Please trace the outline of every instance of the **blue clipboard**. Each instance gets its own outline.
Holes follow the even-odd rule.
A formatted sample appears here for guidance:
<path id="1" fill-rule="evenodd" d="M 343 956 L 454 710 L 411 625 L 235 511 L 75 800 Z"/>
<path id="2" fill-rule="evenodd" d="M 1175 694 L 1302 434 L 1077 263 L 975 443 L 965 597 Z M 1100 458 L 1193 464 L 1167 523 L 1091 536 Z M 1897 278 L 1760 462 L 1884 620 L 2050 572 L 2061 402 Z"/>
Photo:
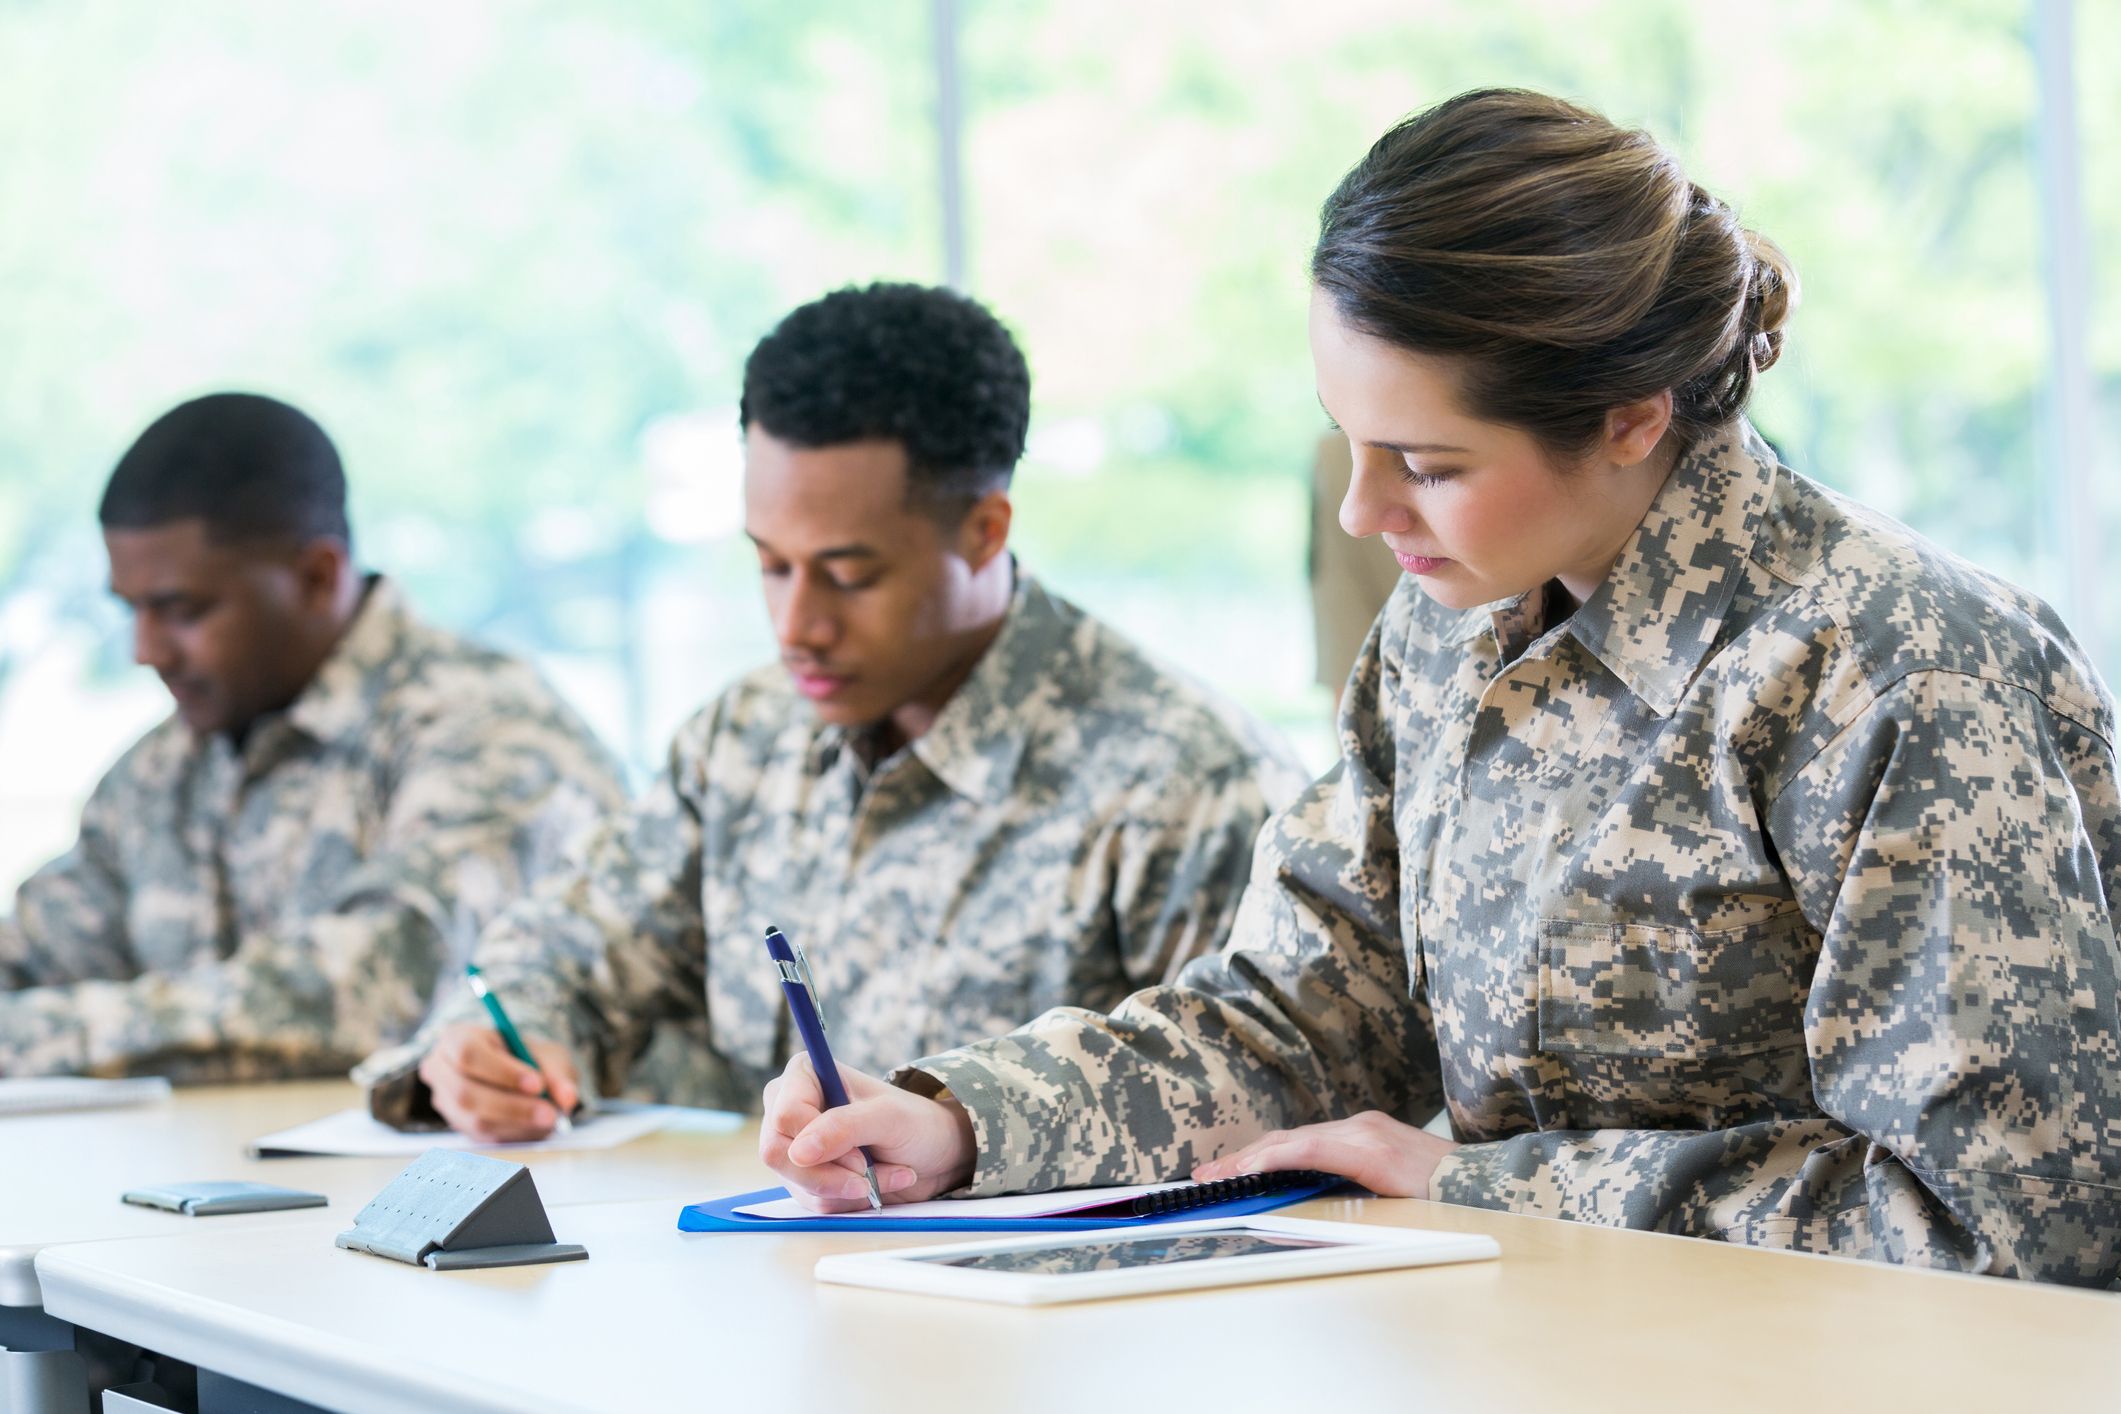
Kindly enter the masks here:
<path id="1" fill-rule="evenodd" d="M 818 1215 L 792 1219 L 770 1219 L 741 1216 L 734 1209 L 790 1196 L 785 1188 L 769 1188 L 688 1205 L 679 1212 L 678 1229 L 688 1232 L 1055 1232 L 1120 1227 L 1140 1227 L 1170 1222 L 1246 1216 L 1276 1209 L 1315 1198 L 1343 1185 L 1338 1181 L 1297 1185 L 1254 1196 L 1241 1197 L 1152 1216 L 1135 1217 L 1110 1215 L 997 1218 L 901 1218 Z"/>

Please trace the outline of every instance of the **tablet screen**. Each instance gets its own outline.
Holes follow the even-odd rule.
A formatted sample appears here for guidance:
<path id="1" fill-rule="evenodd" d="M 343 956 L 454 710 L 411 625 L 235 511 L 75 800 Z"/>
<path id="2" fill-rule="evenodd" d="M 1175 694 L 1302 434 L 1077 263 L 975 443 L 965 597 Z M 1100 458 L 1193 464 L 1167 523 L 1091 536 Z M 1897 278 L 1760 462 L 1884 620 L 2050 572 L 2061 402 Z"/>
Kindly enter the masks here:
<path id="1" fill-rule="evenodd" d="M 1012 1273 L 1061 1274 L 1154 1267 L 1221 1258 L 1342 1247 L 1345 1243 L 1238 1229 L 1175 1235 L 1146 1234 L 1043 1247 L 954 1255 L 937 1255 L 911 1259 L 943 1266 Z"/>

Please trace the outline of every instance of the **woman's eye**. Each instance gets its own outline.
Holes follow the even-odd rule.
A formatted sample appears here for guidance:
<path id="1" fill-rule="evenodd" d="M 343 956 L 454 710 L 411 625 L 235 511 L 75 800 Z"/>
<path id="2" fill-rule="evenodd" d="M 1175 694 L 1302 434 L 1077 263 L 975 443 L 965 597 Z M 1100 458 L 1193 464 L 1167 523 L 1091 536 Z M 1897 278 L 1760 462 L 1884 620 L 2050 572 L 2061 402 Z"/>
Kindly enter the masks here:
<path id="1" fill-rule="evenodd" d="M 1458 474 L 1456 469 L 1445 469 L 1425 471 L 1411 466 L 1405 466 L 1401 473 L 1403 481 L 1411 485 L 1422 487 L 1430 487 L 1442 484 Z"/>

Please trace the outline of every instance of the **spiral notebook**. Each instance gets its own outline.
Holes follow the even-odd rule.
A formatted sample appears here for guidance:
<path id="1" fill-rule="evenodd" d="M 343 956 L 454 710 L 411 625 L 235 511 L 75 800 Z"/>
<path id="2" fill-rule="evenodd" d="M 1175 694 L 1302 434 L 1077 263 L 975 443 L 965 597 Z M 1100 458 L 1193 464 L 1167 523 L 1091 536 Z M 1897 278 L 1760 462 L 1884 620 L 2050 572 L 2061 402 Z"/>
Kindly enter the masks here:
<path id="1" fill-rule="evenodd" d="M 946 1199 L 831 1215 L 809 1211 L 777 1187 L 691 1205 L 680 1212 L 679 1229 L 692 1232 L 766 1231 L 1062 1231 L 1145 1224 L 1168 1220 L 1243 1216 L 1275 1209 L 1319 1196 L 1343 1182 L 1334 1175 L 1305 1170 L 1245 1175 L 1208 1183 L 1183 1182 L 1072 1190 L 982 1199 Z"/>

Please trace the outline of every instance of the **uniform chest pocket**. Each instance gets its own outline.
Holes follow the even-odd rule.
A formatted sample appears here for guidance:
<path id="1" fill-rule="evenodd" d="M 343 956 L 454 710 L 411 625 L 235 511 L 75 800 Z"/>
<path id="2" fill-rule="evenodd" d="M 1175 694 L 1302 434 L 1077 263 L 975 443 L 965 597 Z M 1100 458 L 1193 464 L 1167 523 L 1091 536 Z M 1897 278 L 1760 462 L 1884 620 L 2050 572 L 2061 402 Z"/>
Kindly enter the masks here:
<path id="1" fill-rule="evenodd" d="M 1745 1055 L 1802 1046 L 1804 1002 L 1818 944 L 1801 912 L 1792 908 L 1763 921 L 1712 931 L 1653 925 L 1546 920 L 1541 923 L 1537 1016 L 1543 1051 L 1674 1059 Z"/>

